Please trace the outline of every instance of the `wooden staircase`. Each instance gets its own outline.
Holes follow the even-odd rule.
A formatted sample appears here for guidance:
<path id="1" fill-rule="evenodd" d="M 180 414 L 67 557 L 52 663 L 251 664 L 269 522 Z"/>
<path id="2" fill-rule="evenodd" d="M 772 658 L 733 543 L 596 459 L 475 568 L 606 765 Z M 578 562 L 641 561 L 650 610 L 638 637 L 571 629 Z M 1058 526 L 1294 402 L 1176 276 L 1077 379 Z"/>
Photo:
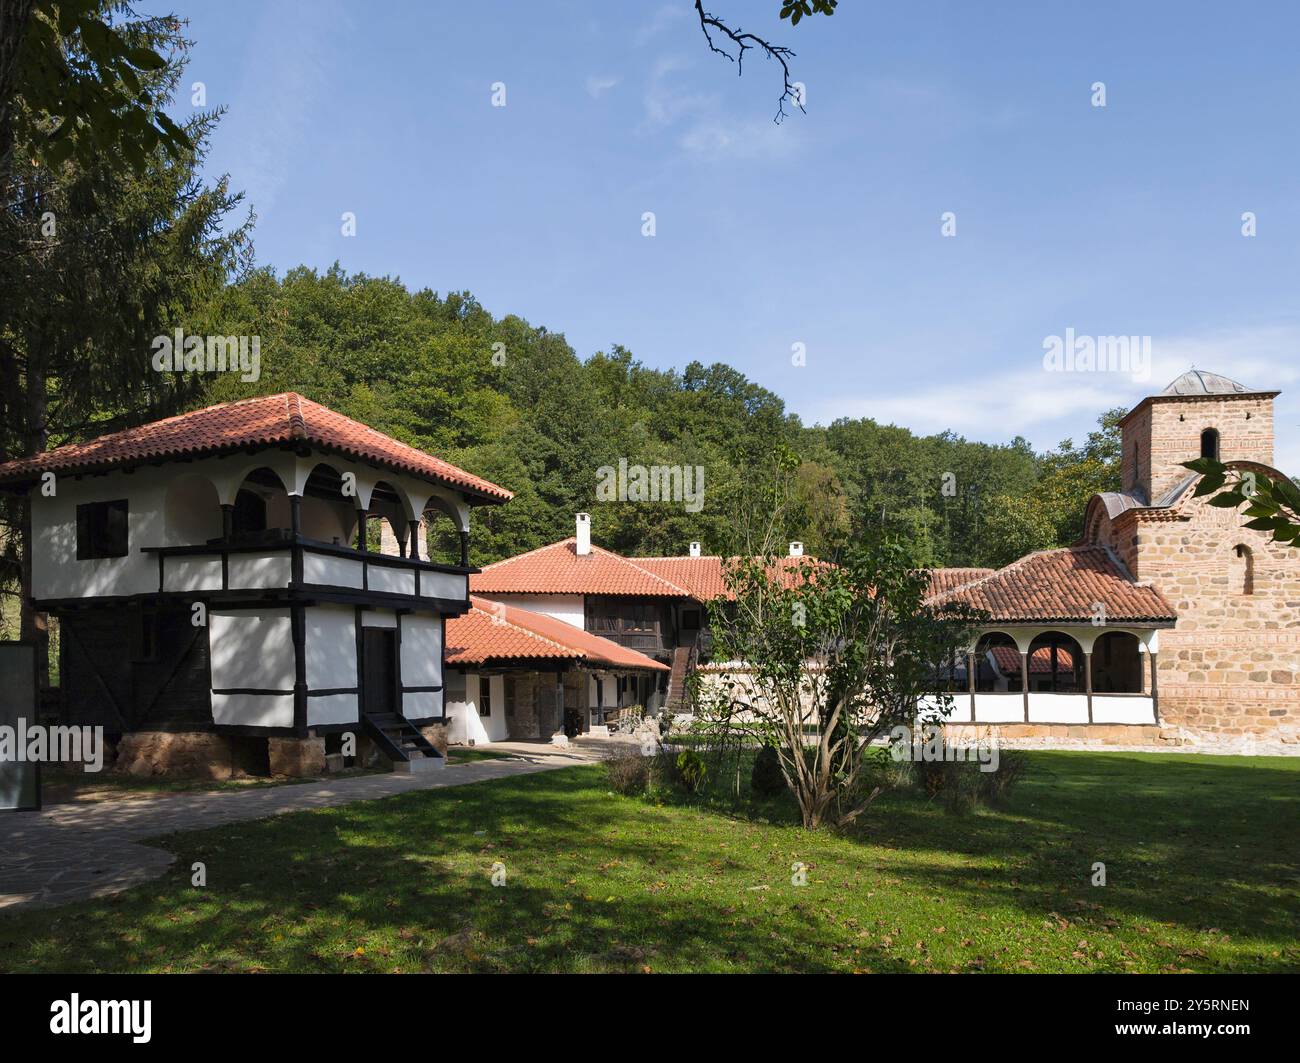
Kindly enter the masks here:
<path id="1" fill-rule="evenodd" d="M 696 645 L 677 646 L 673 651 L 671 662 L 671 669 L 665 703 L 665 711 L 675 714 L 690 711 L 687 686 L 687 680 L 697 656 Z"/>
<path id="2" fill-rule="evenodd" d="M 445 767 L 445 758 L 409 720 L 397 713 L 365 714 L 364 721 L 365 731 L 384 755 L 392 762 L 394 772 L 416 773 Z"/>

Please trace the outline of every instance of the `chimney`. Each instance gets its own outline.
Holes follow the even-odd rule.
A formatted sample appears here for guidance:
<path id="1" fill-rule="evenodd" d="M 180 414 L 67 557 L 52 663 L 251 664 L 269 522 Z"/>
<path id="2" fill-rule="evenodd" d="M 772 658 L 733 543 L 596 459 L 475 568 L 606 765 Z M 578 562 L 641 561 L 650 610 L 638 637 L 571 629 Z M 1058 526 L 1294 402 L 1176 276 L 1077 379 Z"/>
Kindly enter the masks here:
<path id="1" fill-rule="evenodd" d="M 804 552 L 804 546 L 802 542 L 798 541 L 791 541 L 789 544 L 789 556 L 792 558 L 802 557 Z"/>
<path id="2" fill-rule="evenodd" d="M 701 543 L 698 541 L 692 541 L 689 545 L 689 556 L 693 558 L 697 558 L 701 556 Z"/>
<path id="3" fill-rule="evenodd" d="M 589 513 L 576 513 L 576 546 L 575 551 L 578 556 L 588 556 L 591 552 L 590 517 Z"/>

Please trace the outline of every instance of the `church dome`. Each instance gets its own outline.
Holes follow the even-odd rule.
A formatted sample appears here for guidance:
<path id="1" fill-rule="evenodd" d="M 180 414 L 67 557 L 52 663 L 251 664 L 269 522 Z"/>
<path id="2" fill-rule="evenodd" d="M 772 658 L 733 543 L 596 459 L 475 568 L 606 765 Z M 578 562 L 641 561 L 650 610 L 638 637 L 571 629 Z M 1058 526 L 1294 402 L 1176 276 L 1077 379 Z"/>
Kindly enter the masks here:
<path id="1" fill-rule="evenodd" d="M 1250 394 L 1250 390 L 1241 384 L 1224 376 L 1210 372 L 1193 368 L 1184 373 L 1168 385 L 1160 394 L 1164 396 L 1190 396 L 1213 395 Z"/>

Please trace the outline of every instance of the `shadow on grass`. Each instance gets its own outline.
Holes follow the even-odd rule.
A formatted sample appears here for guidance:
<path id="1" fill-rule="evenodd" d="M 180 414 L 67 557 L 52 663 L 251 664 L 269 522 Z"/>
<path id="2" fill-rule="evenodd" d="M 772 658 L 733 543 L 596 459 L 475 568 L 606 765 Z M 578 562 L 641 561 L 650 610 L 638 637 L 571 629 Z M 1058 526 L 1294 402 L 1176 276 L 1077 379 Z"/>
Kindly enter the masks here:
<path id="1" fill-rule="evenodd" d="M 1082 921 L 1157 924 L 1205 934 L 1207 928 L 1288 951 L 1274 966 L 1299 963 L 1295 909 L 1297 772 L 1286 765 L 1161 756 L 1035 753 L 1030 773 L 1005 809 L 957 818 L 914 792 L 890 792 L 851 835 L 803 832 L 785 801 L 728 812 L 677 796 L 660 804 L 610 795 L 599 768 L 582 767 L 261 820 L 159 840 L 179 856 L 174 873 L 116 898 L 49 911 L 0 915 L 0 970 L 601 971 L 678 970 L 913 970 L 926 945 L 918 942 L 910 958 L 879 946 L 897 922 L 928 929 L 944 915 L 951 929 L 985 927 L 1018 942 L 1065 915 Z M 789 883 L 792 859 L 814 866 L 814 882 L 800 890 Z M 1014 969 L 1004 947 L 983 949 L 984 969 Z M 1107 864 L 1108 887 L 1088 885 L 1095 861 Z M 195 860 L 207 866 L 206 887 L 189 883 Z M 1159 962 L 1191 948 L 1183 934 Z M 504 885 L 492 885 L 497 863 L 505 870 Z M 958 966 L 949 947 L 938 966 Z"/>
<path id="2" fill-rule="evenodd" d="M 960 817 L 946 812 L 941 802 L 913 789 L 887 791 L 845 836 L 865 845 L 891 847 L 913 858 L 891 866 L 913 884 L 974 906 L 1001 900 L 1035 917 L 1049 918 L 1064 908 L 1105 910 L 1107 914 L 1178 924 L 1197 931 L 1211 929 L 1300 939 L 1300 759 L 1129 753 L 1033 751 L 1027 775 L 1003 805 Z M 759 800 L 749 793 L 748 766 L 741 773 L 740 798 L 716 779 L 699 805 L 741 821 L 799 825 L 798 807 L 789 796 Z M 1093 885 L 1097 864 L 1104 864 L 1105 886 Z M 678 793 L 674 802 L 691 803 Z"/>

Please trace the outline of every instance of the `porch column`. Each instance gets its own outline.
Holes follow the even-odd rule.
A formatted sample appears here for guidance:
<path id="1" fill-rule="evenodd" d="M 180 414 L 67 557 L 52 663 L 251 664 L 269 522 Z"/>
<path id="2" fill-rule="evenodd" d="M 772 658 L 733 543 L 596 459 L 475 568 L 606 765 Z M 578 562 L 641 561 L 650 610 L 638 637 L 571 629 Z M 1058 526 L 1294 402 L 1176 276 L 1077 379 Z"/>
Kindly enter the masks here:
<path id="1" fill-rule="evenodd" d="M 1025 723 L 1029 723 L 1029 695 L 1030 691 L 1029 680 L 1029 654 L 1028 650 L 1023 650 L 1021 654 L 1022 693 L 1023 703 L 1023 718 Z"/>
<path id="2" fill-rule="evenodd" d="M 558 708 L 559 720 L 558 733 L 565 733 L 564 675 L 563 668 L 557 670 L 556 695 L 556 699 Z"/>
<path id="3" fill-rule="evenodd" d="M 1087 699 L 1087 715 L 1089 724 L 1093 724 L 1093 688 L 1092 655 L 1091 649 L 1084 650 L 1085 679 Z"/>
<path id="4" fill-rule="evenodd" d="M 233 537 L 234 504 L 221 504 L 222 516 L 222 535 L 224 541 L 229 542 Z"/>
<path id="5" fill-rule="evenodd" d="M 299 541 L 301 537 L 301 506 L 302 496 L 298 495 L 289 495 L 291 526 L 293 544 L 291 548 L 291 582 L 296 587 L 301 587 L 304 581 L 304 572 L 303 551 Z"/>
<path id="6" fill-rule="evenodd" d="M 459 532 L 460 544 L 460 566 L 463 568 L 469 568 L 469 552 L 470 534 L 468 530 L 463 530 Z"/>
<path id="7" fill-rule="evenodd" d="M 363 552 L 367 552 L 368 512 L 364 509 L 358 509 L 358 522 L 356 550 Z"/>
<path id="8" fill-rule="evenodd" d="M 970 708 L 970 718 L 972 723 L 976 722 L 975 700 L 976 690 L 975 661 L 975 654 L 973 649 L 967 652 L 968 691 Z"/>
<path id="9" fill-rule="evenodd" d="M 399 557 L 404 558 L 407 556 L 407 538 L 410 528 L 408 520 L 403 526 L 401 534 L 397 534 L 397 529 L 394 527 L 394 536 L 397 544 Z"/>
<path id="10" fill-rule="evenodd" d="M 1158 656 L 1157 652 L 1153 651 L 1149 653 L 1151 674 L 1151 694 L 1153 706 L 1153 714 L 1156 725 L 1160 725 L 1160 718 L 1158 700 L 1158 682 L 1157 678 L 1158 668 L 1157 662 Z"/>

